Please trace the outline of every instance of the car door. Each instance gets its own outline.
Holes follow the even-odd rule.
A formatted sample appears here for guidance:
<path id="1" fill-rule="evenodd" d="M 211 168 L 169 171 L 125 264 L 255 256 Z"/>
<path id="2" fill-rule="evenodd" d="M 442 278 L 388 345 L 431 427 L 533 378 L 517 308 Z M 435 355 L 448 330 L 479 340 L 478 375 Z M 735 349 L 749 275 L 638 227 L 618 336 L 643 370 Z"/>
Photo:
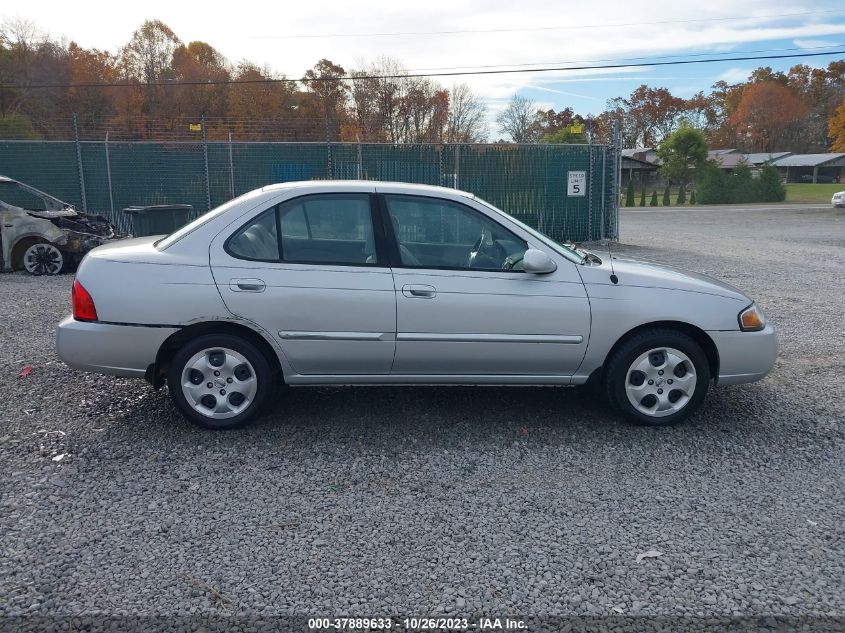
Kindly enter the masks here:
<path id="1" fill-rule="evenodd" d="M 256 323 L 275 337 L 296 374 L 309 375 L 389 374 L 393 360 L 396 328 L 394 286 L 384 250 L 381 223 L 373 223 L 373 194 L 356 190 L 350 193 L 311 194 L 289 199 L 253 215 L 237 227 L 216 237 L 210 251 L 212 271 L 223 300 L 232 313 Z"/>
<path id="2" fill-rule="evenodd" d="M 529 242 L 473 206 L 473 202 L 389 192 L 380 187 L 382 215 L 392 253 L 397 305 L 397 340 L 393 374 L 458 375 L 533 375 L 568 376 L 574 373 L 583 359 L 589 333 L 590 311 L 585 290 L 574 264 L 558 254 L 548 253 L 559 264 L 556 271 L 542 275 L 520 271 L 520 262 Z"/>

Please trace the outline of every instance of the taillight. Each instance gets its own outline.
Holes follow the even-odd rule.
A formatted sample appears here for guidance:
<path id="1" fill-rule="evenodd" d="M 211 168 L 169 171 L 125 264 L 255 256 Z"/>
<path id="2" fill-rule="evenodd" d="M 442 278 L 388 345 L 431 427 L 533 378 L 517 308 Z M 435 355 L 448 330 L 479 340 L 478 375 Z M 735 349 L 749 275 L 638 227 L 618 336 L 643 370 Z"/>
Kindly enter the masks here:
<path id="1" fill-rule="evenodd" d="M 76 278 L 72 286 L 72 310 L 74 319 L 80 321 L 96 321 L 98 318 L 94 302 L 91 296 L 88 292 Z"/>

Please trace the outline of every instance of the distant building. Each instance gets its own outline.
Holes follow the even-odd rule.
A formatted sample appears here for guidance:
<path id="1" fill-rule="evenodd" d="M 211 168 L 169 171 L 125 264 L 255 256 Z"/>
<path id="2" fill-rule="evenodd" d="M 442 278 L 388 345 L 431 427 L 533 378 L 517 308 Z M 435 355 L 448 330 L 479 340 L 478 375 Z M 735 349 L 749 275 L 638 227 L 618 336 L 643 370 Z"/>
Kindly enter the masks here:
<path id="1" fill-rule="evenodd" d="M 714 161 L 721 169 L 730 170 L 745 162 L 745 155 L 734 149 L 717 149 L 717 150 L 708 150 L 708 159 Z"/>
<path id="2" fill-rule="evenodd" d="M 637 149 L 633 150 L 622 150 L 621 168 L 622 174 L 622 185 L 624 188 L 631 179 L 639 186 L 652 185 L 657 181 L 658 167 L 659 166 L 656 162 L 656 153 L 652 148 L 648 148 L 641 150 Z M 645 160 L 650 151 L 653 155 L 654 161 Z"/>
<path id="3" fill-rule="evenodd" d="M 623 149 L 622 154 L 623 158 L 632 158 L 639 161 L 654 164 L 658 164 L 657 152 L 655 148 L 632 148 L 628 149 Z"/>
<path id="4" fill-rule="evenodd" d="M 759 167 L 768 162 L 772 162 L 781 158 L 791 155 L 791 152 L 763 152 L 761 153 L 754 153 L 746 154 L 746 159 L 750 166 Z"/>
<path id="5" fill-rule="evenodd" d="M 781 172 L 782 177 L 786 182 L 829 183 L 835 183 L 841 181 L 845 167 L 845 153 L 824 153 L 820 154 L 791 154 L 775 160 L 772 164 Z"/>

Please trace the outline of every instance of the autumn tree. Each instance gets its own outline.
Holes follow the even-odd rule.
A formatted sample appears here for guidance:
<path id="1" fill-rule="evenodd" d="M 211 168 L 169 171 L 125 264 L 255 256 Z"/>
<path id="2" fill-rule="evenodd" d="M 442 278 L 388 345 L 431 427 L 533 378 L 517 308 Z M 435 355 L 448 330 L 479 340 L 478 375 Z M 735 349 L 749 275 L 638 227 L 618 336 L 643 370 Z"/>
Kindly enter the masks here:
<path id="1" fill-rule="evenodd" d="M 497 115 L 496 120 L 501 131 L 509 135 L 515 143 L 527 143 L 536 142 L 539 138 L 541 129 L 536 105 L 534 101 L 514 94 L 508 105 Z"/>
<path id="2" fill-rule="evenodd" d="M 340 123 L 346 104 L 348 88 L 342 79 L 345 75 L 345 69 L 327 59 L 322 59 L 305 73 L 304 84 L 314 96 L 319 109 L 325 120 L 327 139 L 337 140 L 340 132 Z"/>
<path id="3" fill-rule="evenodd" d="M 400 110 L 402 121 L 403 138 L 406 142 L 419 143 L 441 142 L 445 133 L 448 117 L 449 97 L 447 92 L 428 79 L 420 78 L 413 78 L 409 83 L 405 94 L 402 99 Z"/>
<path id="4" fill-rule="evenodd" d="M 306 126 L 299 118 L 296 108 L 295 90 L 292 83 L 277 80 L 285 78 L 274 74 L 267 68 L 262 69 L 249 61 L 242 61 L 236 65 L 233 76 L 234 83 L 229 87 L 228 106 L 228 125 L 235 138 L 250 140 L 300 140 L 305 138 L 313 122 L 308 122 Z"/>
<path id="5" fill-rule="evenodd" d="M 844 98 L 836 111 L 835 116 L 830 119 L 828 129 L 828 133 L 832 141 L 831 150 L 835 152 L 845 152 L 845 98 Z"/>
<path id="6" fill-rule="evenodd" d="M 826 68 L 815 68 L 800 64 L 792 67 L 787 74 L 788 85 L 808 108 L 808 113 L 798 124 L 797 142 L 789 149 L 805 151 L 824 151 L 828 146 L 829 122 L 836 114 L 837 109 L 845 96 L 845 61 L 832 61 Z"/>
<path id="7" fill-rule="evenodd" d="M 195 117 L 203 116 L 224 118 L 227 114 L 229 86 L 224 83 L 233 78 L 228 63 L 221 53 L 205 42 L 196 41 L 185 45 L 178 46 L 173 52 L 172 65 L 173 77 L 176 82 L 186 82 L 192 85 L 179 86 L 169 89 L 166 95 L 170 100 L 172 105 L 168 108 L 169 116 L 178 118 Z M 209 85 L 200 85 L 206 81 Z"/>
<path id="8" fill-rule="evenodd" d="M 67 48 L 66 53 L 69 83 L 74 84 L 94 84 L 104 82 L 109 83 L 117 80 L 116 57 L 104 51 L 83 48 L 71 41 Z M 83 128 L 97 129 L 116 114 L 115 97 L 108 89 L 90 88 L 72 88 L 66 91 L 66 112 L 62 115 L 67 117 L 69 113 L 76 113 Z"/>
<path id="9" fill-rule="evenodd" d="M 541 137 L 552 135 L 557 132 L 570 126 L 573 122 L 580 121 L 581 117 L 575 114 L 571 107 L 567 107 L 559 111 L 552 109 L 545 110 L 539 109 L 536 114 Z"/>
<path id="10" fill-rule="evenodd" d="M 711 86 L 711 92 L 708 98 L 712 112 L 713 120 L 706 129 L 706 135 L 710 146 L 716 148 L 732 148 L 737 146 L 737 132 L 735 128 L 730 122 L 730 118 L 736 110 L 742 97 L 743 84 L 729 84 L 722 79 Z"/>
<path id="11" fill-rule="evenodd" d="M 608 103 L 608 109 L 618 111 L 623 122 L 623 142 L 627 147 L 652 147 L 674 130 L 684 111 L 685 103 L 683 99 L 673 96 L 667 88 L 652 88 L 643 84 L 632 92 L 630 96 L 611 99 Z"/>
<path id="12" fill-rule="evenodd" d="M 807 107 L 794 93 L 791 89 L 777 81 L 766 81 L 747 85 L 743 90 L 741 100 L 729 120 L 731 125 L 736 129 L 739 140 L 751 151 L 768 152 L 779 150 L 795 137 L 796 125 L 807 113 Z"/>

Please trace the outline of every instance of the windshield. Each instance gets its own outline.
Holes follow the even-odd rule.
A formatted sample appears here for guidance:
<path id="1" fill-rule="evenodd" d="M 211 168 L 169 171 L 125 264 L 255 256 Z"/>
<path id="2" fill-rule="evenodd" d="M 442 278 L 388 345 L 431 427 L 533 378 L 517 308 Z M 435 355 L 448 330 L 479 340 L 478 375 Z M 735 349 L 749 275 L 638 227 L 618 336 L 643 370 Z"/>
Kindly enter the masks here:
<path id="1" fill-rule="evenodd" d="M 160 250 L 164 250 L 192 232 L 236 205 L 251 193 L 247 193 L 233 199 L 209 211 L 165 237 L 155 242 L 154 245 Z"/>
<path id="2" fill-rule="evenodd" d="M 571 261 L 581 264 L 588 253 L 572 244 L 567 244 L 561 243 L 529 226 L 523 222 L 481 199 L 476 196 L 475 200 L 497 213 L 507 216 L 509 220 L 515 223 L 521 228 Z"/>

